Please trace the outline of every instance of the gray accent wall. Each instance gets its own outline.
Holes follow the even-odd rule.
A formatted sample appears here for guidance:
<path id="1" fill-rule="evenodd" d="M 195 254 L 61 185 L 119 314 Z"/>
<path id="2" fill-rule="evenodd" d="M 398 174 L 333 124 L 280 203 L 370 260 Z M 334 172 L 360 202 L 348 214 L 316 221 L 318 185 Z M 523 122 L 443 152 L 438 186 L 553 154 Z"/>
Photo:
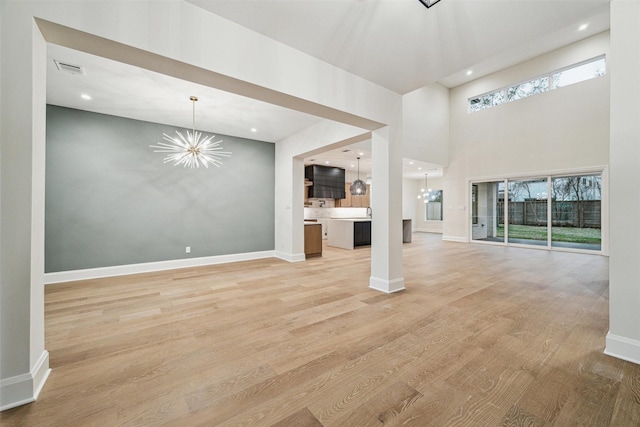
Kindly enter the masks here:
<path id="1" fill-rule="evenodd" d="M 164 154 L 155 152 L 148 146 L 161 141 L 163 132 L 175 136 L 175 127 L 47 105 L 46 170 L 45 259 L 45 272 L 56 272 L 189 258 L 274 250 L 275 144 L 217 134 L 225 151 L 232 151 L 232 157 L 224 159 L 221 167 L 192 169 L 163 162 Z M 191 246 L 191 254 L 184 253 L 187 246 Z"/>

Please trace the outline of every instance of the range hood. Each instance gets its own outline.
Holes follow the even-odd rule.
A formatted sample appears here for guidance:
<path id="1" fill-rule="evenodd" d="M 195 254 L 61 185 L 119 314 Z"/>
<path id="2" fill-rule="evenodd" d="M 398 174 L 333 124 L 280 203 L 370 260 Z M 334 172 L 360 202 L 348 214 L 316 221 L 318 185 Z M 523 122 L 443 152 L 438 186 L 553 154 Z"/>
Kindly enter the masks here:
<path id="1" fill-rule="evenodd" d="M 313 184 L 309 187 L 309 191 L 308 198 L 314 198 L 344 199 L 346 197 L 345 188 L 345 170 L 342 168 L 319 165 L 310 165 L 305 167 L 305 179 Z"/>

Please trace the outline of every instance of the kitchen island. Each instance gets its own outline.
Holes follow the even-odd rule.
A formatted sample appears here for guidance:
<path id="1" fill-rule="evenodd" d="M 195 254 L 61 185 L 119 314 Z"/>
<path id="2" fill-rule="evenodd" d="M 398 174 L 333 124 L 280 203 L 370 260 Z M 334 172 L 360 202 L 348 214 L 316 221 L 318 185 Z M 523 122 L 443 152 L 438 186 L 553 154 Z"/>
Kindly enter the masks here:
<path id="1" fill-rule="evenodd" d="M 371 244 L 371 218 L 350 218 L 348 219 L 333 219 L 329 220 L 327 245 L 329 246 L 347 249 L 353 249 L 359 246 L 367 246 Z"/>
<path id="2" fill-rule="evenodd" d="M 367 246 L 371 245 L 371 218 L 341 218 L 339 219 L 330 219 L 328 225 L 327 245 L 345 249 L 353 249 L 360 246 Z M 403 219 L 403 243 L 411 243 L 412 222 L 411 219 Z"/>

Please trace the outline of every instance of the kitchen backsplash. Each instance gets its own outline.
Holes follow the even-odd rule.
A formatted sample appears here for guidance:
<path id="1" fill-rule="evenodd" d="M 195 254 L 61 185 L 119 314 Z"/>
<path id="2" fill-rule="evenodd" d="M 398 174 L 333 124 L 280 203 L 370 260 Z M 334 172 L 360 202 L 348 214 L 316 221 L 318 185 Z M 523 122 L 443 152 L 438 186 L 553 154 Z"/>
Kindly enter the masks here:
<path id="1" fill-rule="evenodd" d="M 334 208 L 335 206 L 335 199 L 310 198 L 308 200 L 308 204 L 309 204 L 311 208 Z"/>

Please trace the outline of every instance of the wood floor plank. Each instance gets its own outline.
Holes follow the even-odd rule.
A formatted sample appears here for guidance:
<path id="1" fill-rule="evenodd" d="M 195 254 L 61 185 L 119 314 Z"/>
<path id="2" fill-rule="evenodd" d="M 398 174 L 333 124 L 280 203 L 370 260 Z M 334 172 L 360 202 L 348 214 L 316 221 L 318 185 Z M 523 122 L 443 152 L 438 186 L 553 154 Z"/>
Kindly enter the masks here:
<path id="1" fill-rule="evenodd" d="M 633 425 L 639 423 L 640 417 L 640 373 L 636 366 L 628 362 L 624 362 L 620 388 L 613 411 L 612 418 L 619 425 Z"/>
<path id="2" fill-rule="evenodd" d="M 501 423 L 498 425 L 503 426 L 517 426 L 540 427 L 545 427 L 550 425 L 546 421 L 542 420 L 531 414 L 524 411 L 516 406 L 513 406 L 505 416 Z"/>
<path id="3" fill-rule="evenodd" d="M 413 233 L 413 242 L 402 245 L 406 291 L 388 295 L 369 289 L 370 247 L 352 251 L 325 247 L 322 255 L 299 264 L 267 259 L 48 285 L 45 289 L 45 331 L 52 372 L 37 402 L 0 413 L 1 426 L 157 426 L 161 425 L 216 426 L 462 426 L 477 425 L 636 426 L 640 417 L 640 366 L 604 355 L 604 338 L 608 329 L 608 259 L 602 256 L 442 241 L 438 234 Z"/>
<path id="4" fill-rule="evenodd" d="M 407 410 L 418 400 L 422 397 L 422 394 L 400 381 L 383 388 L 374 396 L 348 415 L 341 421 L 342 425 L 351 426 L 386 425 L 392 424 L 401 414 Z"/>
<path id="5" fill-rule="evenodd" d="M 272 427 L 288 427 L 292 426 L 301 427 L 322 427 L 322 425 L 308 409 L 309 408 L 304 408 L 284 419 L 276 423 L 272 424 Z"/>

